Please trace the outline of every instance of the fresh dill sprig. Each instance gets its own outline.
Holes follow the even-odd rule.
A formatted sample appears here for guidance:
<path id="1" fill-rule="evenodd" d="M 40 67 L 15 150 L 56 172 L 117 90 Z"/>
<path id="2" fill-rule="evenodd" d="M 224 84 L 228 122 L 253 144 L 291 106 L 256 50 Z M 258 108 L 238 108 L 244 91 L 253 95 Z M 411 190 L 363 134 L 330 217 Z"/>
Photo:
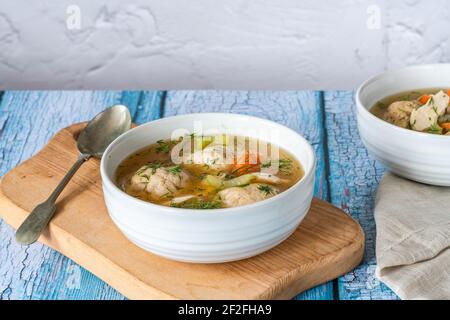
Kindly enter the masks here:
<path id="1" fill-rule="evenodd" d="M 210 201 L 201 199 L 203 200 L 198 200 L 188 201 L 181 203 L 172 203 L 171 205 L 172 207 L 190 209 L 213 209 L 222 208 L 222 202 L 218 200 L 214 200 Z"/>
<path id="2" fill-rule="evenodd" d="M 157 153 L 169 153 L 172 147 L 176 142 L 177 141 L 172 141 L 158 140 L 157 143 L 158 145 L 155 150 L 156 150 Z"/>
<path id="3" fill-rule="evenodd" d="M 435 123 L 430 127 L 429 132 L 429 133 L 441 135 L 439 134 L 442 134 L 443 129 L 436 123 Z"/>
<path id="4" fill-rule="evenodd" d="M 279 168 L 281 172 L 287 174 L 291 173 L 292 165 L 292 160 L 290 159 L 280 159 L 279 162 Z"/>
<path id="5" fill-rule="evenodd" d="M 267 168 L 270 167 L 272 163 L 271 160 L 269 160 L 261 164 L 262 169 L 263 168 Z"/>
<path id="6" fill-rule="evenodd" d="M 279 159 L 278 162 L 278 168 L 281 173 L 286 174 L 290 174 L 292 170 L 292 160 L 287 158 L 283 159 Z M 268 168 L 272 165 L 272 161 L 276 164 L 276 160 L 275 160 L 269 160 L 261 164 L 261 168 Z"/>
<path id="7" fill-rule="evenodd" d="M 258 185 L 258 190 L 259 190 L 265 193 L 266 196 L 271 194 L 273 193 L 273 189 L 270 186 L 266 185 L 260 185 L 259 187 Z"/>
<path id="8" fill-rule="evenodd" d="M 173 174 L 177 174 L 181 173 L 182 169 L 180 165 L 178 165 L 176 166 L 167 168 L 167 171 Z"/>
<path id="9" fill-rule="evenodd" d="M 136 172 L 137 175 L 143 177 L 147 177 L 145 178 L 149 179 L 148 175 L 144 174 L 143 173 L 148 169 L 152 169 L 152 174 L 154 174 L 158 168 L 160 168 L 163 164 L 160 162 L 152 162 L 154 163 L 149 163 L 145 165 Z"/>

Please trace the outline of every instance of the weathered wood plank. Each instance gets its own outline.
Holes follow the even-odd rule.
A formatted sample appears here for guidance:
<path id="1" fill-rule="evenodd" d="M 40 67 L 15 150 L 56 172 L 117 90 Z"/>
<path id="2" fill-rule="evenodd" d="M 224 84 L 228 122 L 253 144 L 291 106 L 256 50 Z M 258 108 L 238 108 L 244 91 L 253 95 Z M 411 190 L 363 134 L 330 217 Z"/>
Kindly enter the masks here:
<path id="1" fill-rule="evenodd" d="M 353 92 L 346 91 L 342 92 L 325 92 L 325 126 L 327 135 L 330 171 L 329 183 L 331 200 L 333 204 L 343 209 L 359 221 L 366 234 L 366 251 L 363 264 L 351 272 L 339 279 L 339 299 L 397 299 L 396 295 L 388 288 L 377 280 L 374 274 L 376 262 L 375 257 L 375 224 L 373 216 L 373 206 L 375 193 L 384 170 L 382 166 L 369 157 L 367 152 L 360 139 L 358 133 L 355 115 L 355 106 L 353 98 Z"/>
<path id="2" fill-rule="evenodd" d="M 145 91 L 141 93 L 139 101 L 136 105 L 137 105 L 136 111 L 133 120 L 134 123 L 141 124 L 153 120 L 158 119 L 162 116 L 161 113 L 163 101 L 165 97 L 165 92 L 161 91 Z"/>
<path id="3" fill-rule="evenodd" d="M 143 94 L 136 92 L 102 91 L 98 92 L 86 91 L 74 91 L 70 92 L 58 91 L 53 92 L 31 91 L 5 92 L 0 105 L 0 176 L 22 161 L 32 156 L 45 144 L 56 131 L 73 123 L 87 120 L 100 111 L 110 105 L 120 103 L 128 105 L 134 119 L 149 120 L 157 114 L 153 109 L 157 109 L 159 114 L 159 98 L 162 94 L 155 92 L 147 92 Z M 13 239 L 13 230 L 3 222 L 0 222 L 0 299 L 121 299 L 125 298 L 92 274 L 80 267 L 70 260 L 49 248 L 38 243 L 25 247 L 18 246 Z M 139 101 L 149 101 L 143 108 L 139 106 Z"/>
<path id="4" fill-rule="evenodd" d="M 315 195 L 327 200 L 327 185 L 325 174 L 325 166 L 323 144 L 322 115 L 320 107 L 320 92 L 298 92 L 240 91 L 168 91 L 163 115 L 168 116 L 187 113 L 206 112 L 223 112 L 249 114 L 281 123 L 303 134 L 312 144 L 317 155 L 316 186 Z M 333 299 L 333 284 L 330 282 L 312 289 L 298 296 L 297 299 Z"/>

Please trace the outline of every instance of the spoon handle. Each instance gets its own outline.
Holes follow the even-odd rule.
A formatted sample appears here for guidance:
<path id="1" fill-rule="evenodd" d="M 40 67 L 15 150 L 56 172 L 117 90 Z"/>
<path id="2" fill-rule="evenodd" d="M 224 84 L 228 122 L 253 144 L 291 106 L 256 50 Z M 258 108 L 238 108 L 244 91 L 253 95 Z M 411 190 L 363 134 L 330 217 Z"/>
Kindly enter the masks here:
<path id="1" fill-rule="evenodd" d="M 23 222 L 17 230 L 15 236 L 17 242 L 21 244 L 26 245 L 34 243 L 38 238 L 49 222 L 56 210 L 56 206 L 55 204 L 56 200 L 67 184 L 83 163 L 91 157 L 91 155 L 81 154 L 77 160 L 61 181 L 46 201 L 36 206 L 27 218 Z"/>

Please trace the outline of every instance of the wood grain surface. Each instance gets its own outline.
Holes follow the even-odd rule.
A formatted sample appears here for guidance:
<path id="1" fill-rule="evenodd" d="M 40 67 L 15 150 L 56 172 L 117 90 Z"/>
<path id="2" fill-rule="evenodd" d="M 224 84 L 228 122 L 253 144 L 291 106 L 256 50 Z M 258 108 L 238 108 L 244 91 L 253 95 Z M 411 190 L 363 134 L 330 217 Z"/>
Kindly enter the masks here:
<path id="1" fill-rule="evenodd" d="M 378 185 L 384 171 L 383 166 L 370 158 L 364 146 L 359 138 L 355 116 L 354 92 L 343 91 L 345 92 L 329 92 L 325 93 L 326 119 L 325 125 L 328 135 L 328 147 L 330 171 L 330 194 L 332 203 L 346 211 L 359 221 L 366 234 L 366 250 L 363 264 L 339 279 L 339 299 L 361 299 L 365 300 L 376 299 L 397 299 L 396 295 L 376 278 L 374 273 L 376 268 L 375 249 L 375 242 L 376 232 L 373 214 L 374 199 Z"/>
<path id="2" fill-rule="evenodd" d="M 92 159 L 83 165 L 63 192 L 57 202 L 57 213 L 40 240 L 88 269 L 128 297 L 135 299 L 282 299 L 291 298 L 302 291 L 343 274 L 355 267 L 361 260 L 364 249 L 364 235 L 358 223 L 340 210 L 321 200 L 314 200 L 312 207 L 304 221 L 289 239 L 273 249 L 253 258 L 230 263 L 203 265 L 177 262 L 158 257 L 139 248 L 127 240 L 109 218 L 103 201 L 98 160 Z M 77 158 L 76 137 L 83 125 L 74 125 L 60 131 L 43 150 L 5 175 L 1 182 L 2 192 L 5 197 L 0 203 L 2 218 L 16 229 L 35 205 L 43 201 Z"/>
<path id="3" fill-rule="evenodd" d="M 375 265 L 374 249 L 375 225 L 373 219 L 373 197 L 384 168 L 369 158 L 360 141 L 356 130 L 353 97 L 353 91 L 334 92 L 288 91 L 208 91 L 134 92 L 106 91 L 8 91 L 0 94 L 0 176 L 41 149 L 58 130 L 75 122 L 87 120 L 100 111 L 114 103 L 123 103 L 129 107 L 135 122 L 142 123 L 161 117 L 179 113 L 208 111 L 237 112 L 268 118 L 285 124 L 305 135 L 314 146 L 318 162 L 316 177 L 317 181 L 315 196 L 332 202 L 349 213 L 360 222 L 366 233 L 366 253 L 362 266 L 335 281 L 315 287 L 297 296 L 296 299 L 397 299 L 396 295 L 374 277 Z M 122 295 L 73 261 L 46 246 L 38 243 L 25 247 L 18 246 L 14 241 L 12 228 L 0 219 L 0 299 L 125 299 Z"/>

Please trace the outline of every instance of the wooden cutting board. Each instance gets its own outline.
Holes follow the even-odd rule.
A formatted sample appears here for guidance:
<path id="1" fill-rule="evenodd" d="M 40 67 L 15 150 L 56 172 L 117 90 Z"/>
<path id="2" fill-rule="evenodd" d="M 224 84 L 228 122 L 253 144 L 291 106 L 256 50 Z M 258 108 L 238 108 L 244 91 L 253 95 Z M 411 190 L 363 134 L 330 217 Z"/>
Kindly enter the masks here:
<path id="1" fill-rule="evenodd" d="M 319 199 L 314 199 L 309 213 L 293 235 L 281 244 L 264 254 L 248 259 L 230 263 L 202 265 L 177 262 L 156 256 L 137 247 L 125 238 L 109 217 L 103 201 L 98 160 L 92 159 L 82 166 L 57 201 L 57 213 L 46 231 L 39 240 L 70 258 L 98 276 L 126 296 L 133 299 L 288 299 L 307 289 L 337 277 L 353 269 L 362 259 L 364 248 L 364 234 L 358 223 L 341 210 Z M 0 216 L 14 228 L 18 227 L 35 205 L 43 201 L 50 193 L 77 158 L 76 136 L 84 124 L 77 124 L 60 131 L 43 150 L 5 175 L 1 183 L 0 202 Z"/>

